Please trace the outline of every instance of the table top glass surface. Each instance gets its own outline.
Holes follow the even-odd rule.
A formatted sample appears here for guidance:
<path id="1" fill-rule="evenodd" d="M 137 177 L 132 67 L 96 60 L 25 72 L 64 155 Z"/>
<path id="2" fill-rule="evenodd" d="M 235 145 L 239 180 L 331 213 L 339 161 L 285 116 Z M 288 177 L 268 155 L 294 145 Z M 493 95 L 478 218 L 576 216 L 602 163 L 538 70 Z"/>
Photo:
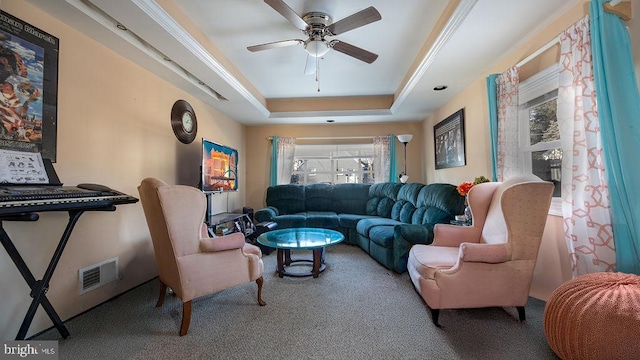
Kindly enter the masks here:
<path id="1" fill-rule="evenodd" d="M 337 231 L 319 228 L 289 228 L 270 231 L 260 235 L 257 240 L 261 244 L 272 248 L 289 249 L 308 249 L 319 248 L 339 243 L 344 240 L 344 235 Z"/>

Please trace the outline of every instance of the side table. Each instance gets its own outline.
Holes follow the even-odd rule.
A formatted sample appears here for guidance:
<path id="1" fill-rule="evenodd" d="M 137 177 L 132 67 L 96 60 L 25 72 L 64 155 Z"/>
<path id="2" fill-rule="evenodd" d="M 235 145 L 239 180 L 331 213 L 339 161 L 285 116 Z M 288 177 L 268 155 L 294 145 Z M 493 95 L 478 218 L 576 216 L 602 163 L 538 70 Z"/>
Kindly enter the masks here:
<path id="1" fill-rule="evenodd" d="M 234 213 L 230 213 L 226 212 L 210 216 L 207 222 L 208 231 L 211 236 L 217 236 L 215 231 L 218 226 L 229 223 L 233 223 L 233 230 L 230 232 L 240 231 L 246 236 L 250 235 L 255 231 L 255 227 L 251 219 L 248 214 Z"/>

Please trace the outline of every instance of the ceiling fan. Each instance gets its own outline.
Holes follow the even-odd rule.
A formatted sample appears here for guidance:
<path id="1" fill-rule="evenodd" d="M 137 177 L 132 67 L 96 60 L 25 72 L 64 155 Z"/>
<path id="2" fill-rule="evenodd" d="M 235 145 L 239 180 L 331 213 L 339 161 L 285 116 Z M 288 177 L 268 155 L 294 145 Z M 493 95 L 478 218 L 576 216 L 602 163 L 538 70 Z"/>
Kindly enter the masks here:
<path id="1" fill-rule="evenodd" d="M 246 47 L 251 52 L 296 45 L 303 45 L 308 54 L 305 74 L 314 74 L 318 66 L 317 60 L 332 49 L 370 64 L 376 60 L 378 55 L 337 39 L 329 40 L 326 37 L 339 35 L 362 26 L 381 20 L 381 14 L 372 6 L 353 14 L 334 23 L 328 14 L 321 12 L 308 12 L 301 17 L 282 0 L 263 0 L 270 6 L 308 36 L 307 40 L 297 39 L 290 39 Z M 309 66 L 315 62 L 316 66 Z"/>

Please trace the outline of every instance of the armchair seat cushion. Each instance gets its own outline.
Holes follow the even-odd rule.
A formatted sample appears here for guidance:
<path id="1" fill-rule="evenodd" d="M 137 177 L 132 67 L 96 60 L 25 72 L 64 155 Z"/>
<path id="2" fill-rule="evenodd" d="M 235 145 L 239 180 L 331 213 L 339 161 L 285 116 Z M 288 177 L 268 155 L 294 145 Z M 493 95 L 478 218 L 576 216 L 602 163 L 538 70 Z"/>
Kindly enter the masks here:
<path id="1" fill-rule="evenodd" d="M 423 245 L 416 245 L 411 248 L 408 263 L 408 267 L 411 273 L 419 274 L 419 276 L 430 279 L 434 279 L 435 273 L 437 271 L 452 268 L 457 262 L 459 255 L 459 249 L 455 247 L 446 247 Z"/>

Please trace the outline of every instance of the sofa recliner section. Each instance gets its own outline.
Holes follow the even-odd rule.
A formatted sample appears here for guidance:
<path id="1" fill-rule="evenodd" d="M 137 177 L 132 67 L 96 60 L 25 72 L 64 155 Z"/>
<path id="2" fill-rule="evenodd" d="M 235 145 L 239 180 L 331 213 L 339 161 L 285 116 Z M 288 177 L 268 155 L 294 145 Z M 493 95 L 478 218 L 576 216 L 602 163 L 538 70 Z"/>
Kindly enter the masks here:
<path id="1" fill-rule="evenodd" d="M 341 231 L 345 236 L 345 243 L 357 245 L 385 267 L 400 273 L 406 271 L 406 264 L 410 247 L 415 244 L 430 244 L 433 238 L 433 228 L 436 223 L 447 223 L 464 210 L 464 198 L 458 194 L 455 186 L 450 184 L 432 184 L 426 185 L 417 183 L 405 184 L 388 182 L 372 184 L 312 184 L 306 185 L 292 184 L 272 186 L 267 189 L 266 207 L 255 212 L 256 222 L 273 221 L 278 223 L 278 228 L 307 227 L 326 228 Z"/>

